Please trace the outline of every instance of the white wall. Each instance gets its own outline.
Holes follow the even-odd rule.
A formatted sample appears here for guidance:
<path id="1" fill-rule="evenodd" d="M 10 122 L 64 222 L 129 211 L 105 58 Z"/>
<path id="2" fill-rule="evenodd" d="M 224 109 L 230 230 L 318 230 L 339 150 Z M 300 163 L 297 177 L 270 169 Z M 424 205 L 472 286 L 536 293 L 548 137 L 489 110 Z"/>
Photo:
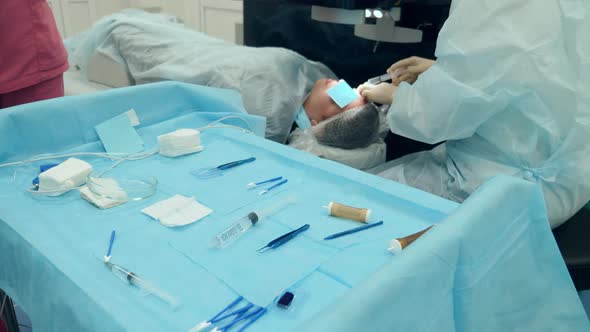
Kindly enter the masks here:
<path id="1" fill-rule="evenodd" d="M 125 8 L 140 8 L 152 12 L 164 12 L 173 14 L 181 19 L 188 27 L 231 42 L 243 43 L 243 5 L 242 0 L 47 0 L 51 7 L 59 30 L 65 38 L 69 37 L 90 27 L 92 23 L 101 17 Z"/>

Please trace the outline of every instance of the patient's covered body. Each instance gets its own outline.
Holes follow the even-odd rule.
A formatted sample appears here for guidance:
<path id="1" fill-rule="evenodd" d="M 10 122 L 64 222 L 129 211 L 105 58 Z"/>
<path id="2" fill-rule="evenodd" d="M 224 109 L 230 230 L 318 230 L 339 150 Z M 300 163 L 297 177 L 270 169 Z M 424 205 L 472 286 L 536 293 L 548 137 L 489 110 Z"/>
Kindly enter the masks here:
<path id="1" fill-rule="evenodd" d="M 317 80 L 324 78 L 336 78 L 333 72 L 321 63 L 310 61 L 297 53 L 283 48 L 255 48 L 232 44 L 191 30 L 176 22 L 173 18 L 136 11 L 124 11 L 106 17 L 97 22 L 91 30 L 67 42 L 72 61 L 85 71 L 90 57 L 98 52 L 126 65 L 130 75 L 136 84 L 140 84 L 166 80 L 174 80 L 215 87 L 240 90 L 247 113 L 267 117 L 267 126 L 266 137 L 281 143 L 285 143 L 296 113 Z"/>
<path id="2" fill-rule="evenodd" d="M 282 48 L 256 48 L 228 43 L 184 27 L 174 17 L 134 10 L 126 10 L 101 19 L 88 31 L 66 41 L 70 56 L 70 61 L 85 73 L 92 73 L 91 63 L 98 55 L 102 58 L 108 58 L 124 66 L 134 84 L 141 84 L 167 80 L 181 81 L 201 85 L 238 90 L 241 94 L 246 111 L 251 114 L 263 116 L 267 119 L 266 138 L 285 144 L 297 113 L 304 104 L 311 121 L 315 125 L 341 112 L 363 104 L 362 97 L 343 109 L 335 108 L 325 90 L 337 83 L 334 73 L 323 64 L 309 60 L 295 52 Z M 309 133 L 304 140 L 296 141 L 295 135 L 289 139 L 291 145 L 322 157 L 327 157 L 357 168 L 368 168 L 385 161 L 385 148 L 382 140 L 366 141 L 364 153 L 347 153 L 342 149 L 335 150 L 316 142 L 312 143 L 313 134 Z M 366 136 L 375 137 L 369 131 Z M 309 144 L 305 149 L 301 144 Z"/>

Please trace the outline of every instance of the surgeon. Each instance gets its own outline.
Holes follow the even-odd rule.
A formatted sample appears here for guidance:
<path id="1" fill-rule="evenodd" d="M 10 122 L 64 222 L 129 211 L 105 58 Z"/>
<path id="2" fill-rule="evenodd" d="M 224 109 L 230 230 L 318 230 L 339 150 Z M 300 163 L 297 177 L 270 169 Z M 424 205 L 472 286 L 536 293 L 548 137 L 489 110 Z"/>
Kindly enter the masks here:
<path id="1" fill-rule="evenodd" d="M 435 61 L 413 57 L 394 64 L 388 70 L 394 82 L 372 86 L 364 85 L 358 89 L 367 100 L 390 105 L 387 121 L 392 132 L 410 138 L 432 144 L 444 142 L 431 150 L 408 155 L 375 168 L 371 172 L 458 202 L 463 201 L 490 177 L 504 173 L 538 183 L 542 190 L 551 227 L 556 227 L 566 221 L 590 199 L 590 130 L 589 126 L 590 70 L 590 1 L 495 0 L 484 4 L 478 0 L 453 0 L 450 15 L 438 37 Z"/>

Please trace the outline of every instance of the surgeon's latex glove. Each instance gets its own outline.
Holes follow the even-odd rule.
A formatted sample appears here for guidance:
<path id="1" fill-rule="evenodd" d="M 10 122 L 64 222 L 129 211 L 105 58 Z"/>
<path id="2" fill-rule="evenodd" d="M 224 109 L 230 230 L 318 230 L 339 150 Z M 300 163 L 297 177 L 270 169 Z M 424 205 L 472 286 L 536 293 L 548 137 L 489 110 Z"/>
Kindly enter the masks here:
<path id="1" fill-rule="evenodd" d="M 424 72 L 432 66 L 436 61 L 414 56 L 399 61 L 393 64 L 387 71 L 392 79 L 392 83 L 397 86 L 403 81 L 413 84 L 417 80 L 418 76 Z"/>
<path id="2" fill-rule="evenodd" d="M 396 90 L 397 90 L 397 86 L 387 83 L 381 83 L 377 85 L 367 84 L 363 84 L 357 88 L 358 93 L 369 101 L 379 103 L 379 104 L 390 105 L 392 104 L 394 95 Z"/>

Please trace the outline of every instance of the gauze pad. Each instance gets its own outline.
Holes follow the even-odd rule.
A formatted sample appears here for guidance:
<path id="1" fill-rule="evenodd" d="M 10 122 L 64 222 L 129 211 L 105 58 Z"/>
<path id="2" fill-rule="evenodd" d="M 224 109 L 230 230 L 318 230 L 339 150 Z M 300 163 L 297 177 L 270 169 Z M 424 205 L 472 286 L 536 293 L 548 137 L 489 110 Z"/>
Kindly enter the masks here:
<path id="1" fill-rule="evenodd" d="M 97 207 L 101 209 L 106 209 L 123 204 L 128 201 L 122 198 L 127 196 L 126 192 L 120 187 L 116 180 L 108 178 L 93 178 L 92 181 L 97 185 L 93 185 L 93 191 L 87 186 L 80 189 L 81 197 Z M 121 197 L 121 199 L 110 199 L 105 196 L 111 196 Z"/>
<path id="2" fill-rule="evenodd" d="M 170 133 L 158 136 L 157 140 L 159 148 L 159 153 L 163 156 L 171 158 L 193 153 L 202 151 L 203 147 L 200 143 L 200 133 L 198 130 L 190 129 L 180 129 Z"/>
<path id="3" fill-rule="evenodd" d="M 70 158 L 60 164 L 43 172 L 39 176 L 39 193 L 47 192 L 47 195 L 52 196 L 58 196 L 63 194 L 74 188 L 86 183 L 86 178 L 92 171 L 92 166 L 87 162 L 74 158 Z"/>
<path id="4" fill-rule="evenodd" d="M 187 197 L 180 195 L 176 195 L 171 198 L 158 202 L 142 210 L 143 213 L 155 219 L 160 221 L 161 224 L 169 227 L 173 227 L 187 225 L 197 221 L 203 218 L 213 212 L 213 210 L 200 204 L 191 197 Z"/>

